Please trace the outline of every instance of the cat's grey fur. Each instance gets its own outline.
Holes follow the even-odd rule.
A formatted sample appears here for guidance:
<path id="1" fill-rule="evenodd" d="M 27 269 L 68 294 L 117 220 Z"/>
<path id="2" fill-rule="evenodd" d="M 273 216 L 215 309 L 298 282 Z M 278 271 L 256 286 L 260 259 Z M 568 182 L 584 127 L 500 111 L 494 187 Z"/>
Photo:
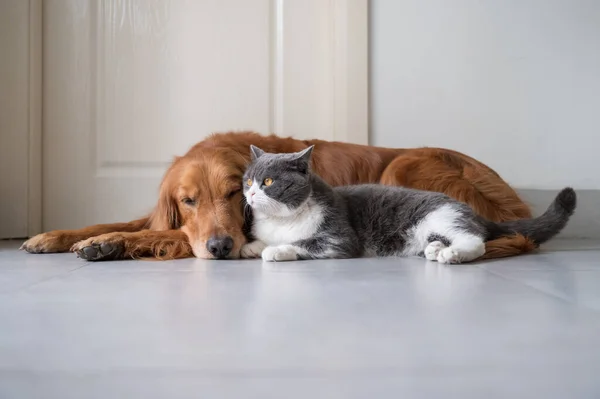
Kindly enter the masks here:
<path id="1" fill-rule="evenodd" d="M 562 230 L 576 208 L 576 194 L 572 188 L 564 188 L 543 215 L 537 218 L 498 223 L 488 221 L 476 215 L 470 207 L 443 194 L 375 184 L 358 185 L 333 188 L 309 170 L 312 146 L 299 153 L 271 154 L 251 145 L 252 161 L 244 175 L 244 194 L 253 215 L 251 234 L 255 240 L 242 248 L 242 257 L 261 257 L 269 261 L 329 258 L 348 258 L 366 256 L 405 256 L 418 255 L 444 263 L 458 263 L 471 261 L 485 254 L 485 241 L 517 233 L 523 234 L 538 244 L 544 243 Z M 268 186 L 264 184 L 268 177 L 274 182 Z"/>

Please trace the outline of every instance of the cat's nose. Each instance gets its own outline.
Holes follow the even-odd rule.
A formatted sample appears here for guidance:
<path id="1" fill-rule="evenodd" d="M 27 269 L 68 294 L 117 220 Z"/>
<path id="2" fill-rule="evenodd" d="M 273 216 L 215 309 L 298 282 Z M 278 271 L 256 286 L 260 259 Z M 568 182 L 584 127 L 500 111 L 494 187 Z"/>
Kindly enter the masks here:
<path id="1" fill-rule="evenodd" d="M 213 236 L 207 241 L 206 248 L 215 258 L 219 259 L 224 258 L 229 255 L 233 247 L 233 241 L 232 237 L 228 236 Z"/>

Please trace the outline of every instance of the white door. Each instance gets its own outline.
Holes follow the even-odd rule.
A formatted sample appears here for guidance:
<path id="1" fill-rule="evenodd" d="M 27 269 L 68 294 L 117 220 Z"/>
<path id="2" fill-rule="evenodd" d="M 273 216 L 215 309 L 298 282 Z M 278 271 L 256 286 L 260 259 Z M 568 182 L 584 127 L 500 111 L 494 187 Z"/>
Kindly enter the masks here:
<path id="1" fill-rule="evenodd" d="M 212 132 L 247 129 L 267 133 L 367 143 L 367 0 L 361 0 L 67 0 L 46 0 L 44 4 L 43 226 L 44 230 L 80 227 L 91 224 L 130 220 L 149 212 L 156 201 L 159 182 L 170 161 Z"/>

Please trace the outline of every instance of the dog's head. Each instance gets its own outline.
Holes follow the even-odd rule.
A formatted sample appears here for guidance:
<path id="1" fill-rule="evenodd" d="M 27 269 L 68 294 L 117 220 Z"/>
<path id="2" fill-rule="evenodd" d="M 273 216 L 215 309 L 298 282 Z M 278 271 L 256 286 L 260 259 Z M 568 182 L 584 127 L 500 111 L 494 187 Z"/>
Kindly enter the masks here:
<path id="1" fill-rule="evenodd" d="M 186 156 L 176 159 L 167 172 L 161 185 L 158 204 L 150 218 L 150 228 L 158 230 L 181 229 L 188 237 L 195 257 L 210 259 L 218 258 L 239 258 L 240 250 L 246 239 L 243 231 L 244 225 L 244 207 L 242 189 L 242 176 L 249 160 L 231 149 L 206 147 L 194 156 Z"/>

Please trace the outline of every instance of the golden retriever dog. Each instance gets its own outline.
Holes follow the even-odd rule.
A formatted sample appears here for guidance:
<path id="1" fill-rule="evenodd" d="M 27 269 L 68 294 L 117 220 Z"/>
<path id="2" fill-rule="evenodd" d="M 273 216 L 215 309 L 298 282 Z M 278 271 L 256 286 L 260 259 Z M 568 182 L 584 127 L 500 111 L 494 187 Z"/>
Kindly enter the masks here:
<path id="1" fill-rule="evenodd" d="M 279 137 L 275 135 L 265 136 L 252 132 L 230 132 L 215 134 L 193 146 L 183 157 L 177 157 L 167 171 L 161 183 L 158 202 L 154 210 L 146 217 L 126 223 L 102 224 L 75 230 L 50 231 L 33 237 L 24 243 L 21 248 L 31 253 L 75 252 L 82 258 L 91 261 L 151 257 L 161 259 L 174 259 L 194 256 L 209 259 L 238 259 L 241 247 L 246 242 L 243 197 L 241 189 L 243 171 L 250 160 L 249 146 L 253 144 L 269 152 L 296 152 L 315 144 L 312 169 L 332 186 L 376 182 L 444 193 L 471 206 L 481 217 L 498 222 L 531 217 L 530 209 L 501 177 L 490 168 L 474 159 L 455 151 L 434 148 L 394 149 L 318 140 L 300 140 Z M 534 244 L 523 236 L 516 235 L 487 242 L 485 258 L 497 258 L 515 255 L 534 250 Z"/>

